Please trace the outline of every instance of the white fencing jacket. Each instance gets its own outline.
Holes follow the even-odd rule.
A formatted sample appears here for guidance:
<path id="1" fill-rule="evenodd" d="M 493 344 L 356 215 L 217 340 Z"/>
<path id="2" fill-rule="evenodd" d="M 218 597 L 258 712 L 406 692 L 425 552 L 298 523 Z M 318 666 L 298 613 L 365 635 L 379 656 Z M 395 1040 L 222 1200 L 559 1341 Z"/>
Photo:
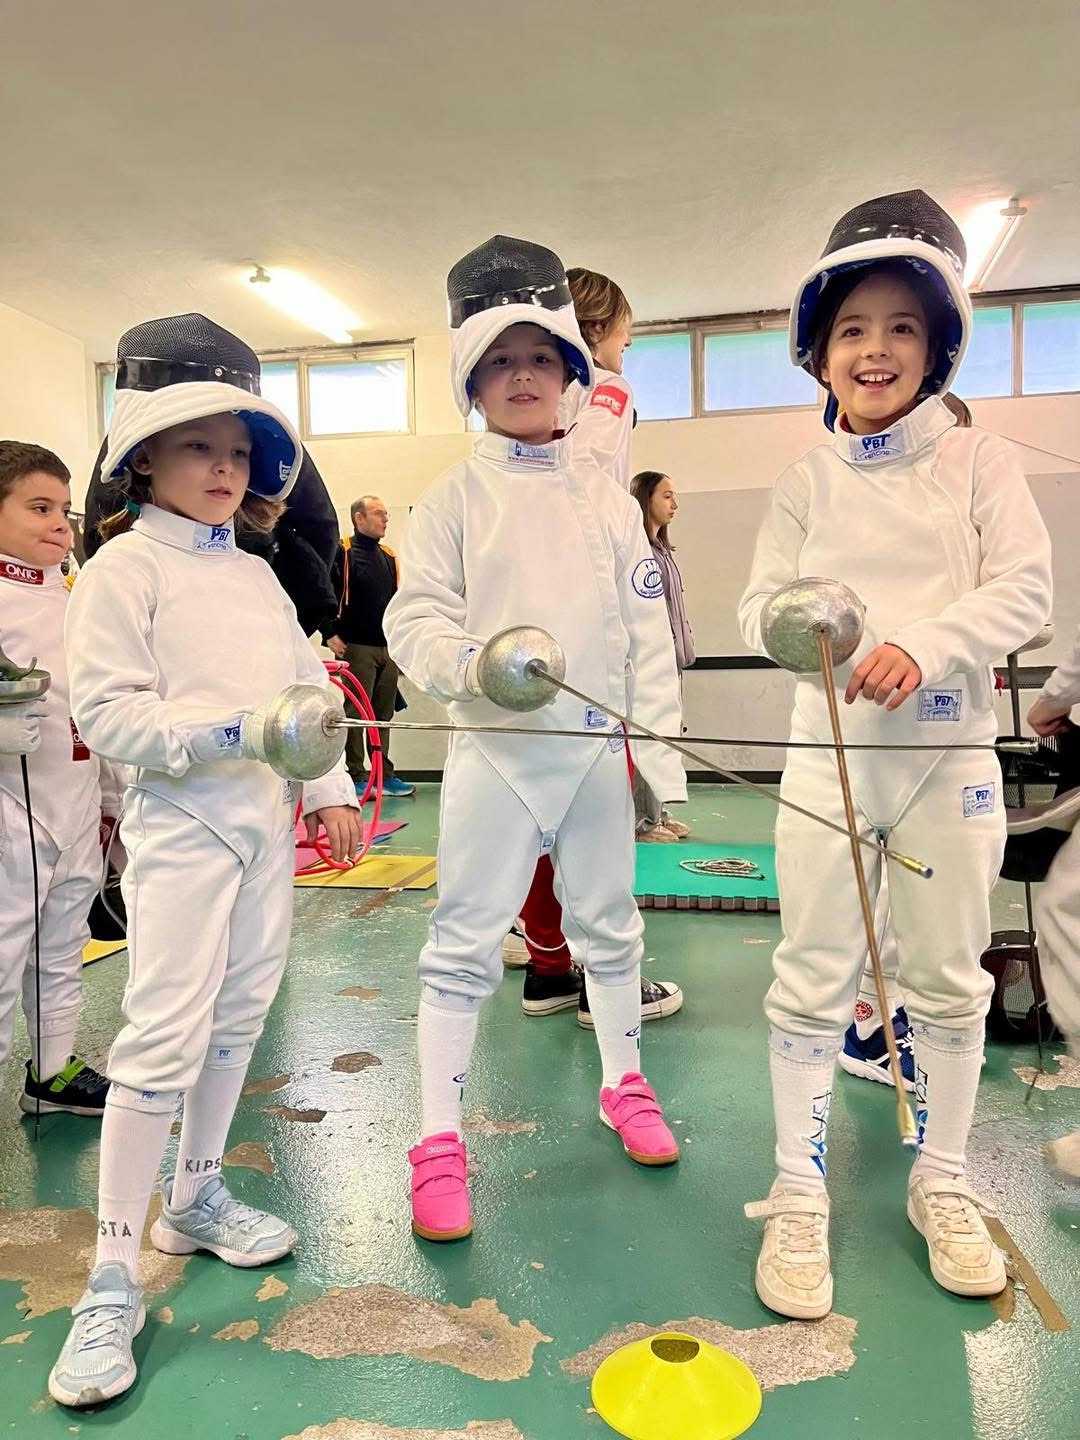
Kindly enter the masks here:
<path id="1" fill-rule="evenodd" d="M 615 725 L 603 707 L 611 706 L 664 733 L 678 734 L 680 710 L 678 686 L 662 584 L 636 501 L 591 463 L 579 460 L 567 439 L 539 447 L 485 432 L 473 457 L 452 468 L 431 486 L 411 514 L 402 553 L 402 585 L 386 611 L 384 623 L 389 650 L 404 672 L 424 691 L 447 704 L 454 723 L 596 729 L 597 739 L 473 736 L 484 755 L 529 808 L 543 832 L 556 829 L 601 746 L 621 747 Z M 530 624 L 549 630 L 565 652 L 567 681 L 599 702 L 588 706 L 565 694 L 524 718 L 468 693 L 464 677 L 468 656 L 501 629 Z M 686 799 L 685 777 L 678 755 L 661 745 L 650 743 L 634 747 L 634 759 L 651 788 L 664 802 Z"/>

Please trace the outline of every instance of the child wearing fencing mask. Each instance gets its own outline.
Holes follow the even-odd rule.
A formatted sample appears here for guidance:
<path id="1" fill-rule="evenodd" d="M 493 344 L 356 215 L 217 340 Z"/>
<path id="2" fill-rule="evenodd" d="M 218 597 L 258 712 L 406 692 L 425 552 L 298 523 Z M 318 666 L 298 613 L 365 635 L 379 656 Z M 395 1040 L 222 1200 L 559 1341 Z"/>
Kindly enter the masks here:
<path id="1" fill-rule="evenodd" d="M 833 434 L 780 477 L 758 540 L 739 618 L 747 645 L 762 650 L 762 609 L 772 594 L 798 577 L 828 577 L 849 585 L 867 608 L 860 648 L 836 673 L 847 742 L 934 748 L 848 754 L 858 829 L 934 867 L 931 881 L 892 865 L 889 889 L 902 988 L 913 1029 L 918 1146 L 907 1189 L 907 1216 L 926 1241 L 932 1277 L 955 1295 L 990 1295 L 1005 1287 L 1005 1267 L 982 1218 L 989 1208 L 965 1180 L 965 1151 L 974 1109 L 992 980 L 979 964 L 990 937 L 989 896 L 1003 856 L 1005 828 L 993 706 L 992 664 L 1030 638 L 1047 619 L 1050 603 L 1049 541 L 1017 460 L 1006 443 L 978 428 L 960 428 L 946 398 L 970 334 L 972 309 L 963 283 L 964 241 L 956 224 L 928 195 L 917 191 L 874 199 L 843 216 L 797 293 L 791 312 L 791 355 L 829 391 L 825 420 Z M 776 1179 L 767 1200 L 746 1207 L 766 1223 L 755 1283 L 761 1301 L 780 1314 L 808 1320 L 828 1313 L 832 1303 L 825 1154 L 833 1069 L 867 951 L 846 839 L 785 808 L 775 828 L 783 933 L 766 1002 L 776 1133 Z M 789 751 L 782 796 L 844 825 L 835 757 L 825 749 Z M 821 675 L 800 675 L 796 687 L 791 739 L 821 744 L 831 735 Z M 877 861 L 868 860 L 871 896 L 879 883 Z"/>
<path id="2" fill-rule="evenodd" d="M 206 1251 L 243 1268 L 275 1261 L 292 1250 L 298 1239 L 288 1222 L 235 1201 L 220 1174 L 223 1151 L 249 1061 L 282 975 L 290 934 L 294 861 L 294 787 L 264 763 L 263 722 L 268 703 L 294 682 L 326 685 L 327 676 L 296 621 L 295 611 L 264 561 L 236 548 L 235 525 L 270 528 L 298 474 L 303 452 L 290 423 L 270 402 L 220 377 L 230 373 L 227 355 L 196 362 L 200 339 L 185 329 L 200 317 L 172 317 L 137 327 L 120 341 L 124 385 L 118 389 L 103 476 L 116 482 L 118 514 L 103 527 L 110 539 L 81 572 L 69 608 L 66 636 L 73 716 L 91 750 L 135 767 L 120 828 L 128 859 L 123 878 L 130 964 L 121 1029 L 109 1058 L 110 1087 L 102 1129 L 95 1267 L 48 1385 L 55 1401 L 72 1406 L 96 1405 L 129 1389 L 137 1374 L 131 1346 L 146 1317 L 137 1269 L 144 1220 L 178 1100 L 185 1099 L 175 1174 L 163 1180 L 161 1213 L 151 1229 L 151 1244 L 168 1255 Z M 302 806 L 310 825 L 324 823 L 335 859 L 355 851 L 362 835 L 354 791 L 342 762 L 326 776 L 303 786 Z"/>
<path id="3" fill-rule="evenodd" d="M 593 363 L 579 331 L 562 261 L 542 246 L 498 236 L 463 258 L 448 275 L 453 393 L 463 416 L 476 405 L 487 423 L 473 458 L 454 467 L 432 485 L 412 513 L 403 548 L 402 586 L 385 613 L 390 653 L 416 685 L 444 703 L 460 726 L 510 727 L 523 719 L 486 698 L 477 676 L 484 643 L 509 626 L 532 625 L 548 630 L 565 654 L 567 682 L 598 701 L 588 706 L 561 692 L 526 718 L 532 728 L 594 731 L 595 739 L 458 733 L 452 737 L 443 783 L 439 847 L 440 893 L 420 960 L 419 1053 L 422 1116 L 420 1141 L 411 1151 L 413 1229 L 428 1241 L 465 1237 L 472 1227 L 460 1104 L 482 1005 L 501 979 L 500 946 L 528 891 L 539 855 L 551 856 L 571 952 L 583 963 L 602 1066 L 598 1113 L 637 1163 L 662 1166 L 678 1160 L 678 1148 L 639 1062 L 642 924 L 633 896 L 633 818 L 623 737 L 605 704 L 661 731 L 678 725 L 679 695 L 661 587 L 649 583 L 654 566 L 636 504 L 621 487 L 554 435 L 559 402 L 571 375 L 591 386 Z M 661 746 L 645 746 L 634 756 L 658 794 L 685 799 L 685 780 L 678 757 Z"/>

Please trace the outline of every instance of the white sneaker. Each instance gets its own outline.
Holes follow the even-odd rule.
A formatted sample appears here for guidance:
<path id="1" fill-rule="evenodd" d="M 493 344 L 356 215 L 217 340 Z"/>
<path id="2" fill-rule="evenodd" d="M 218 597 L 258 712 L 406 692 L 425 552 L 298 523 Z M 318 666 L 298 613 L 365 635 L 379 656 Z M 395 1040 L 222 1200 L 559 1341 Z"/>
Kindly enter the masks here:
<path id="1" fill-rule="evenodd" d="M 1080 1182 L 1080 1129 L 1048 1143 L 1044 1148 L 1044 1154 L 1048 1162 L 1062 1177 Z"/>
<path id="2" fill-rule="evenodd" d="M 524 936 L 516 925 L 510 931 L 502 941 L 501 954 L 503 964 L 508 968 L 524 968 L 528 963 L 530 958 Z"/>
<path id="3" fill-rule="evenodd" d="M 751 1219 L 765 1218 L 764 1236 L 755 1271 L 755 1289 L 762 1303 L 777 1313 L 793 1319 L 806 1320 L 822 1318 L 831 1311 L 833 1291 L 828 1240 L 829 1198 L 825 1191 L 809 1194 L 785 1192 L 774 1187 L 766 1201 L 745 1204 L 744 1213 Z"/>
<path id="4" fill-rule="evenodd" d="M 990 1237 L 982 1216 L 996 1213 L 991 1205 L 976 1194 L 962 1178 L 930 1176 L 913 1179 L 909 1186 L 907 1210 L 909 1220 L 927 1242 L 931 1272 L 938 1284 L 952 1293 L 964 1296 L 985 1296 L 998 1294 L 1005 1288 L 1007 1280 L 1004 1256 Z"/>
<path id="5" fill-rule="evenodd" d="M 132 1352 L 132 1341 L 144 1326 L 145 1314 L 141 1289 L 132 1282 L 124 1265 L 118 1262 L 101 1265 L 91 1273 L 87 1289 L 72 1310 L 73 1324 L 47 1383 L 50 1395 L 57 1403 L 74 1408 L 98 1405 L 127 1391 L 136 1379 L 137 1369 Z"/>

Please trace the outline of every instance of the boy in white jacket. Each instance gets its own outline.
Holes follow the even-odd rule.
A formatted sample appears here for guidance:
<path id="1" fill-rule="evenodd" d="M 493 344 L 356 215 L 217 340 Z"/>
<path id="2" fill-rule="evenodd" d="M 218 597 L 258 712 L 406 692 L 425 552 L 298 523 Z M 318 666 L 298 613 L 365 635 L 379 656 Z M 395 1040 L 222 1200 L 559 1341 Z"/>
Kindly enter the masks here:
<path id="1" fill-rule="evenodd" d="M 119 512 L 103 528 L 109 541 L 85 566 L 73 591 L 66 634 L 73 714 L 90 747 L 107 758 L 136 767 L 121 823 L 130 970 L 123 1005 L 125 1022 L 109 1057 L 110 1089 L 103 1121 L 96 1262 L 48 1387 L 54 1399 L 70 1406 L 94 1405 L 126 1391 L 137 1377 L 131 1342 L 146 1318 L 137 1274 L 144 1218 L 178 1101 L 185 1096 L 176 1172 L 163 1181 L 161 1214 L 150 1232 L 155 1248 L 174 1255 L 204 1250 L 237 1267 L 268 1263 L 290 1252 L 299 1238 L 286 1221 L 233 1199 L 220 1173 L 227 1136 L 253 1050 L 282 976 L 290 936 L 294 864 L 295 786 L 270 770 L 262 742 L 265 709 L 284 688 L 299 681 L 326 685 L 328 678 L 297 622 L 294 608 L 264 560 L 236 548 L 235 524 L 270 530 L 301 468 L 301 444 L 287 419 L 259 394 L 218 379 L 229 367 L 193 364 L 186 316 L 140 325 L 122 341 L 127 355 L 102 474 L 117 483 Z M 311 832 L 323 822 L 336 860 L 358 847 L 362 829 L 355 794 L 342 760 L 327 776 L 303 786 L 302 805 Z"/>
<path id="2" fill-rule="evenodd" d="M 82 951 L 90 935 L 88 915 L 102 876 L 100 767 L 72 723 L 63 635 L 70 588 L 60 566 L 71 546 L 69 471 L 53 452 L 36 445 L 0 440 L 0 650 L 22 670 L 36 662 L 51 675 L 50 689 L 40 701 L 0 706 L 0 893 L 4 896 L 0 949 L 0 1067 L 11 1054 L 16 1005 L 20 992 L 32 1050 L 19 1107 L 28 1114 L 62 1111 L 101 1119 L 109 1081 L 72 1053 L 81 1003 Z M 26 756 L 33 824 L 31 835 L 20 756 Z M 39 932 L 39 954 L 34 956 L 35 921 Z M 37 869 L 37 909 L 35 914 L 34 862 Z"/>
<path id="3" fill-rule="evenodd" d="M 659 730 L 678 724 L 679 697 L 663 598 L 636 504 L 615 481 L 553 438 L 558 404 L 571 374 L 591 385 L 593 366 L 577 325 L 562 263 L 545 247 L 497 236 L 457 263 L 449 277 L 454 395 L 464 415 L 477 403 L 488 425 L 474 456 L 436 480 L 413 512 L 403 548 L 403 585 L 385 612 L 389 651 L 416 685 L 448 705 L 451 718 L 464 724 L 510 725 L 517 719 L 481 696 L 475 677 L 478 652 L 486 640 L 509 625 L 532 624 L 548 629 L 565 652 L 568 683 Z M 641 919 L 633 898 L 633 823 L 623 738 L 606 711 L 561 694 L 529 719 L 536 727 L 596 730 L 596 740 L 458 734 L 451 742 L 443 784 L 439 850 L 440 894 L 419 964 L 423 990 L 418 1016 L 423 1138 L 410 1154 L 414 1231 L 431 1241 L 461 1238 L 472 1230 L 461 1128 L 461 1093 L 475 1039 L 480 1006 L 501 978 L 500 945 L 530 885 L 539 855 L 551 855 L 572 952 L 583 962 L 603 1068 L 601 1116 L 640 1164 L 670 1164 L 679 1151 L 639 1067 Z M 678 758 L 661 746 L 642 746 L 634 759 L 660 794 L 685 799 L 685 779 Z"/>
<path id="4" fill-rule="evenodd" d="M 1007 443 L 977 428 L 960 428 L 942 398 L 959 366 L 970 327 L 970 306 L 962 281 L 964 245 L 955 223 L 919 191 L 868 201 L 839 220 L 823 256 L 800 287 L 791 314 L 793 360 L 807 365 L 831 393 L 825 420 L 837 432 L 781 476 L 758 541 L 739 620 L 748 645 L 761 650 L 761 608 L 776 590 L 797 577 L 824 576 L 849 584 L 867 606 L 862 646 L 836 676 L 849 708 L 844 721 L 847 741 L 954 747 L 995 744 L 991 665 L 1039 630 L 1050 606 L 1049 541 L 1018 463 Z M 990 937 L 989 894 L 1002 860 L 1005 828 L 998 763 L 992 749 L 850 753 L 848 761 L 861 829 L 934 866 L 930 883 L 896 867 L 888 876 L 902 987 L 914 1031 L 919 1148 L 908 1190 L 908 1216 L 926 1240 L 934 1279 L 958 1295 L 990 1295 L 1005 1287 L 1005 1266 L 981 1219 L 985 1205 L 964 1180 L 965 1152 L 981 1065 L 984 1020 L 993 983 L 979 963 Z M 776 826 L 783 938 L 774 955 L 774 982 L 767 996 L 778 1174 L 768 1200 L 746 1210 L 767 1223 L 755 1278 L 760 1299 L 779 1313 L 806 1320 L 828 1313 L 832 1300 L 825 1173 L 826 1131 L 834 1062 L 866 954 L 847 840 L 784 809 Z M 835 759 L 826 751 L 789 751 L 782 787 L 783 796 L 844 823 Z M 792 739 L 824 742 L 830 734 L 821 676 L 800 676 L 796 687 Z"/>

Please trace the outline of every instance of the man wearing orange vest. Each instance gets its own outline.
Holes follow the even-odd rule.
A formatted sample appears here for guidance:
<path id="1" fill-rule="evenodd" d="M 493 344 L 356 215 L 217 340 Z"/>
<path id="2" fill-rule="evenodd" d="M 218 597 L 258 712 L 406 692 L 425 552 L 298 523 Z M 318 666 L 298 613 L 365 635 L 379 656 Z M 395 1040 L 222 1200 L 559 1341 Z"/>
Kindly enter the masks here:
<path id="1" fill-rule="evenodd" d="M 339 602 L 336 614 L 323 626 L 325 643 L 338 659 L 344 659 L 370 698 L 377 720 L 389 721 L 394 715 L 399 669 L 388 654 L 383 627 L 384 611 L 398 588 L 399 577 L 397 557 L 383 542 L 389 515 L 383 499 L 367 494 L 354 502 L 350 510 L 354 534 L 343 539 L 334 561 L 332 579 Z M 347 766 L 359 792 L 366 786 L 364 745 L 367 731 L 349 731 L 346 755 Z M 384 793 L 393 796 L 412 795 L 416 788 L 395 775 L 389 753 L 390 731 L 380 728 L 384 770 Z"/>

